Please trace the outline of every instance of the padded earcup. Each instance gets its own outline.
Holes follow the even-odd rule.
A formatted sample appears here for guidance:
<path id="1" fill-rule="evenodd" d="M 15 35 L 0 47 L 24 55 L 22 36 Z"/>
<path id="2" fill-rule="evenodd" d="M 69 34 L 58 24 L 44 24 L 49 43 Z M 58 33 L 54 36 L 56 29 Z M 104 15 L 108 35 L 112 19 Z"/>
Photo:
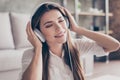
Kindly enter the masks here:
<path id="1" fill-rule="evenodd" d="M 67 27 L 70 28 L 70 23 L 67 17 L 68 16 L 64 16 L 66 23 Z"/>

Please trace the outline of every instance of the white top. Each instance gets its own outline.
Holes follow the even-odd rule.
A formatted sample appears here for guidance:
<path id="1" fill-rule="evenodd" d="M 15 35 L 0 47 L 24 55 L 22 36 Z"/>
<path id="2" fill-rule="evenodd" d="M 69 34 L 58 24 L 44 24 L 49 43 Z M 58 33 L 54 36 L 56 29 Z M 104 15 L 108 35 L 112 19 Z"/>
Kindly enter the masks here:
<path id="1" fill-rule="evenodd" d="M 50 57 L 49 72 L 49 80 L 74 80 L 73 77 L 72 73 L 69 67 L 68 68 L 68 64 L 67 66 L 63 60 L 63 57 L 58 57 L 58 56 L 54 54 L 50 51 Z M 76 47 L 76 49 L 77 47 L 80 52 L 80 56 L 84 56 L 83 55 L 85 56 L 87 54 L 94 54 L 98 56 L 102 56 L 106 54 L 103 49 L 103 48 L 98 45 L 93 41 L 88 39 L 74 39 L 74 42 Z M 23 53 L 22 62 L 22 71 L 20 75 L 20 78 L 21 76 L 25 70 L 26 70 L 30 63 L 32 59 L 34 53 L 32 49 L 25 51 L 24 55 Z"/>

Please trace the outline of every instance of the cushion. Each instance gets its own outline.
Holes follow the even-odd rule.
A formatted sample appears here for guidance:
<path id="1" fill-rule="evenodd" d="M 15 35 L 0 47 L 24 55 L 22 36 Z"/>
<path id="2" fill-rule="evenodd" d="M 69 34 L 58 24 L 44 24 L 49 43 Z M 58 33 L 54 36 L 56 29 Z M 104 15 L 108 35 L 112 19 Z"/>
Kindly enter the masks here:
<path id="1" fill-rule="evenodd" d="M 11 29 L 10 23 L 9 14 L 8 12 L 2 12 L 4 13 L 0 13 L 0 49 L 10 49 L 14 48 L 14 43 L 12 34 Z"/>
<path id="2" fill-rule="evenodd" d="M 10 13 L 11 25 L 12 23 L 13 36 L 15 43 L 15 48 L 22 48 L 31 46 L 30 42 L 27 40 L 26 27 L 28 20 L 29 22 L 30 16 L 29 14 L 15 13 Z"/>

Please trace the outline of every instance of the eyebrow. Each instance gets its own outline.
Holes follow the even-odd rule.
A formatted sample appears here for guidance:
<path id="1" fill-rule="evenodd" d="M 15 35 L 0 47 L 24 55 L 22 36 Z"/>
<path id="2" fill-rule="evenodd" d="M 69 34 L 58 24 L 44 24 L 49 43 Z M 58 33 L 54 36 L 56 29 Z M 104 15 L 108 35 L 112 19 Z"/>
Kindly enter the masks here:
<path id="1" fill-rule="evenodd" d="M 48 21 L 46 22 L 42 25 L 46 25 L 48 23 L 52 23 L 54 21 Z M 56 19 L 58 19 L 62 18 L 62 16 L 61 16 Z"/>

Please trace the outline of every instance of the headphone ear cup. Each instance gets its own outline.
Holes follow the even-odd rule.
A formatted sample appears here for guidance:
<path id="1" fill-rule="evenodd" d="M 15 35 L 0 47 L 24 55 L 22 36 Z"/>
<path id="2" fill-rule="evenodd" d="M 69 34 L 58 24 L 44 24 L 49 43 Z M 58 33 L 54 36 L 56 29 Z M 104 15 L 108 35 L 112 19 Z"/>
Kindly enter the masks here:
<path id="1" fill-rule="evenodd" d="M 45 42 L 45 39 L 42 33 L 37 29 L 34 30 L 34 31 L 37 36 L 40 40 L 41 42 Z"/>
<path id="2" fill-rule="evenodd" d="M 67 17 L 65 17 L 66 24 L 68 28 L 70 28 L 70 24 L 69 21 Z"/>

